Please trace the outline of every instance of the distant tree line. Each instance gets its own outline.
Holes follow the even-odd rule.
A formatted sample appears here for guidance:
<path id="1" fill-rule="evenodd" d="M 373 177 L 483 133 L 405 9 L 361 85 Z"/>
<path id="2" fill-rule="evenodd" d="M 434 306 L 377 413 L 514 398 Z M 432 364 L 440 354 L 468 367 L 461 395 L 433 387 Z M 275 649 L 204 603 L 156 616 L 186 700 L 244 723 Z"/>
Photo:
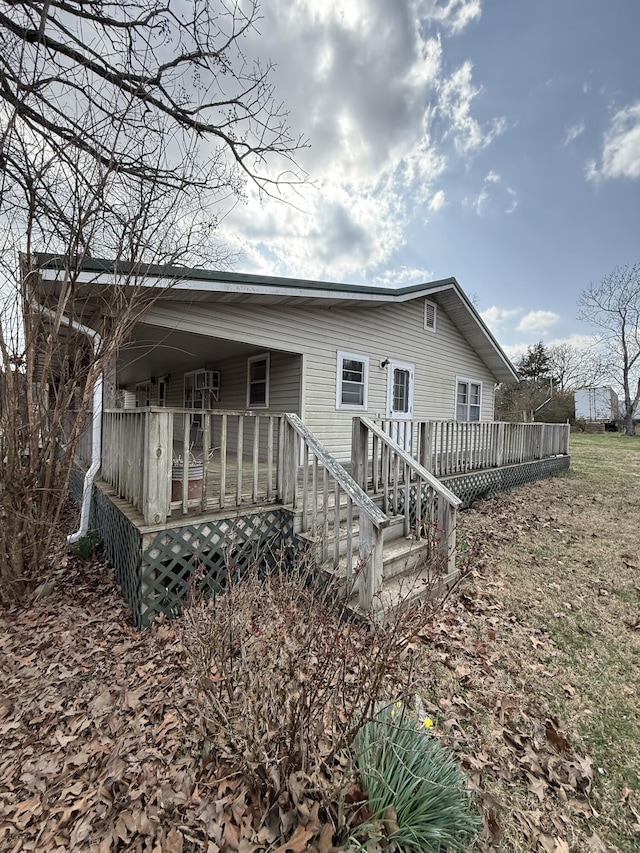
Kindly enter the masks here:
<path id="1" fill-rule="evenodd" d="M 497 388 L 495 414 L 498 421 L 540 421 L 549 423 L 574 422 L 575 416 L 574 389 L 596 385 L 604 381 L 606 370 L 596 353 L 589 349 L 581 349 L 568 344 L 551 345 L 547 346 L 541 341 L 528 348 L 526 353 L 514 364 L 521 378 L 520 384 L 502 384 Z"/>

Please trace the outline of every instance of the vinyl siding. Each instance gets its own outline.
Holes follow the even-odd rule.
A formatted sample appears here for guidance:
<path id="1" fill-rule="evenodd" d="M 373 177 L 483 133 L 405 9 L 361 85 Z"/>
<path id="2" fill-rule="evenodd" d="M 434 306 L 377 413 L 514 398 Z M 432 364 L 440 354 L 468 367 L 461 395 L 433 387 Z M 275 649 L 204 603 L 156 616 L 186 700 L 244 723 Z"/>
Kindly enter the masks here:
<path id="1" fill-rule="evenodd" d="M 377 417 L 386 415 L 387 369 L 380 369 L 380 362 L 388 358 L 415 364 L 414 418 L 451 421 L 455 415 L 455 391 L 456 375 L 482 382 L 482 420 L 493 420 L 494 376 L 449 320 L 441 306 L 437 309 L 437 332 L 423 329 L 423 299 L 404 303 L 363 308 L 333 308 L 224 304 L 194 306 L 182 303 L 156 303 L 145 317 L 145 322 L 172 328 L 178 326 L 198 334 L 251 343 L 255 353 L 271 351 L 271 370 L 270 409 L 299 411 L 320 439 L 342 460 L 349 460 L 353 411 L 336 410 L 337 351 L 345 351 L 370 357 L 367 415 Z M 246 366 L 245 362 L 227 366 L 212 363 L 207 365 L 221 370 L 221 408 L 246 407 Z M 304 375 L 304 392 L 301 411 L 295 388 Z M 299 359 L 292 359 L 291 352 L 304 355 L 304 372 Z"/>

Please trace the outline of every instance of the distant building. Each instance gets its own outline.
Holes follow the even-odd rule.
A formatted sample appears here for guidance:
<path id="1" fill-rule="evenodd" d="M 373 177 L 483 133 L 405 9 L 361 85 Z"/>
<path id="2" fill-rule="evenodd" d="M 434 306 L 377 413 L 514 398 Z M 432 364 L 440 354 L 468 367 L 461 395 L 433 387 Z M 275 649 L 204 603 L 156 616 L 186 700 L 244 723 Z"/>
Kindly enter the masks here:
<path id="1" fill-rule="evenodd" d="M 616 420 L 620 415 L 618 396 L 609 386 L 585 388 L 575 391 L 575 414 L 576 420 L 610 422 Z"/>

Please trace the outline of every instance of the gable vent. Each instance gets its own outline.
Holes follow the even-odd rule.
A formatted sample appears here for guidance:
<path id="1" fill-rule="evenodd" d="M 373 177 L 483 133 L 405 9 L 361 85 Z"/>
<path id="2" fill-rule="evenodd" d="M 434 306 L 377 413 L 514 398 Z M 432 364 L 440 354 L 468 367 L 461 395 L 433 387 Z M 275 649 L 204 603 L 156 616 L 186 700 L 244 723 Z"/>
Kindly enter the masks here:
<path id="1" fill-rule="evenodd" d="M 424 329 L 436 332 L 436 305 L 432 302 L 428 300 L 425 300 L 424 305 Z"/>

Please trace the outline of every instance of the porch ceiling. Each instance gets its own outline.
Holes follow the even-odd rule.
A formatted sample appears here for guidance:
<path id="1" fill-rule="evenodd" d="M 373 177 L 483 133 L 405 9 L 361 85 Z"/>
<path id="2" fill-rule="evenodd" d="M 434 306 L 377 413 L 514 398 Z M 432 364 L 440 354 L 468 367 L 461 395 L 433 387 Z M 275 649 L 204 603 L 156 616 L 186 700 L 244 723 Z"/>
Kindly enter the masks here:
<path id="1" fill-rule="evenodd" d="M 169 374 L 180 374 L 186 371 L 198 369 L 209 363 L 217 363 L 235 358 L 244 358 L 263 349 L 251 345 L 213 337 L 200 335 L 187 331 L 172 330 L 147 324 L 136 324 L 132 340 L 121 349 L 117 364 L 118 383 L 124 385 L 146 380 L 151 376 L 161 376 Z"/>

